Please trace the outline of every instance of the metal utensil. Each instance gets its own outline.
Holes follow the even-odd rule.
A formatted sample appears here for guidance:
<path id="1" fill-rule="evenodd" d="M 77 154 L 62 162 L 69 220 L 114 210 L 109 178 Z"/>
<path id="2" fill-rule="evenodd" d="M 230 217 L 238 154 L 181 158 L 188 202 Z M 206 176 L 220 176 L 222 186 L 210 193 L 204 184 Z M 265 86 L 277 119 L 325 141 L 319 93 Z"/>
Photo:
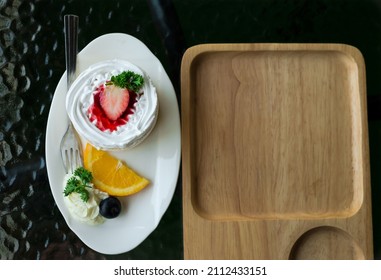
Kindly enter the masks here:
<path id="1" fill-rule="evenodd" d="M 65 42 L 65 52 L 67 75 L 67 92 L 75 78 L 76 67 L 76 63 L 78 48 L 78 16 L 74 15 L 65 15 L 64 18 Z M 60 147 L 61 151 L 61 155 L 65 169 L 66 173 L 73 173 L 76 168 L 83 165 L 82 158 L 82 150 L 80 141 L 78 137 L 70 120 L 67 130 L 62 138 Z"/>

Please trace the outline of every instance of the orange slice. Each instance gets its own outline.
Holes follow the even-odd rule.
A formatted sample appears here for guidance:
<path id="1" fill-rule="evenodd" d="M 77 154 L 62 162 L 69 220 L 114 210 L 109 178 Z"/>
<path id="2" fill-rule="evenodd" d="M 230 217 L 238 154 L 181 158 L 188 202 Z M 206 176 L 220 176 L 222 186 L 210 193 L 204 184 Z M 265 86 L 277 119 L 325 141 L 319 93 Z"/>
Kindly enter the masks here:
<path id="1" fill-rule="evenodd" d="M 127 196 L 138 192 L 144 188 L 149 184 L 148 180 L 140 176 L 123 162 L 112 156 L 106 151 L 99 150 L 87 143 L 84 154 L 84 167 L 92 173 L 93 177 L 93 183 L 96 188 L 113 196 Z"/>

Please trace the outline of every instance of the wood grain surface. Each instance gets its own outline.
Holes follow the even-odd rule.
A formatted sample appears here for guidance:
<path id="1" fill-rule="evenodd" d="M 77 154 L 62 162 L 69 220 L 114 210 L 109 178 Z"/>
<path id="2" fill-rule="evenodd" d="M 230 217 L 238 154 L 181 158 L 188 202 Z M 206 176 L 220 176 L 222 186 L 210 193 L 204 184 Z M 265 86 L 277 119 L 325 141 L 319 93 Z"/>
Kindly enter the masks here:
<path id="1" fill-rule="evenodd" d="M 184 258 L 195 259 L 290 259 L 294 258 L 347 259 L 372 258 L 372 237 L 368 142 L 366 112 L 365 66 L 360 52 L 351 46 L 335 44 L 210 44 L 196 46 L 188 49 L 183 58 L 181 71 L 184 233 Z"/>

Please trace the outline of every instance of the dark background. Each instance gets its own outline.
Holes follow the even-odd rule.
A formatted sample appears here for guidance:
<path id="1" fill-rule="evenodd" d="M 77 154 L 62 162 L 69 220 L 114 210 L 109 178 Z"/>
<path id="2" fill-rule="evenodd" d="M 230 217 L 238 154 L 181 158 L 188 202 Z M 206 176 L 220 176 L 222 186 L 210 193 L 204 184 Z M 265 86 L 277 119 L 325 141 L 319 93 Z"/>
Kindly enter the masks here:
<path id="1" fill-rule="evenodd" d="M 67 226 L 55 203 L 50 190 L 45 163 L 45 133 L 48 115 L 55 88 L 65 70 L 64 57 L 63 16 L 70 13 L 80 16 L 79 50 L 97 37 L 106 33 L 118 32 L 127 33 L 141 40 L 159 59 L 170 76 L 180 103 L 179 74 L 181 58 L 185 48 L 202 43 L 255 43 L 266 42 L 345 43 L 357 47 L 365 57 L 369 119 L 369 137 L 373 209 L 374 249 L 376 259 L 381 259 L 381 216 L 379 202 L 381 196 L 380 183 L 381 143 L 380 102 L 381 88 L 381 0 L 188 0 L 102 0 L 74 0 L 70 1 L 42 0 L 23 1 L 17 0 L 0 0 L 0 259 L 183 259 L 182 225 L 181 176 L 172 202 L 157 229 L 137 248 L 125 254 L 110 256 L 97 253 L 85 246 Z"/>

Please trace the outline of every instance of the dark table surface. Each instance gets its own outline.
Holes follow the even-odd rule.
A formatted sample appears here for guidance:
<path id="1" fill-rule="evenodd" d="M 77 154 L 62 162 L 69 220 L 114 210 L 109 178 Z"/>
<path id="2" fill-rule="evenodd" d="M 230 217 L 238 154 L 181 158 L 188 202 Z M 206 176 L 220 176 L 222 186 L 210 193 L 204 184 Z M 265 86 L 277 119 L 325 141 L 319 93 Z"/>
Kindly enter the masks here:
<path id="1" fill-rule="evenodd" d="M 371 175 L 373 218 L 374 252 L 375 259 L 381 259 L 381 209 L 379 205 L 381 197 L 381 121 L 381 0 L 174 0 L 148 1 L 134 0 L 70 0 L 66 1 L 40 0 L 25 1 L 17 0 L 1 0 L 0 6 L 0 259 L 183 259 L 181 173 L 172 202 L 156 230 L 134 250 L 120 255 L 102 255 L 90 249 L 69 229 L 55 203 L 51 193 L 46 169 L 45 152 L 46 126 L 50 107 L 56 85 L 65 70 L 64 57 L 63 16 L 70 13 L 80 16 L 79 50 L 98 36 L 108 33 L 119 32 L 130 34 L 143 42 L 159 58 L 171 79 L 180 103 L 180 62 L 185 49 L 196 44 L 207 43 L 258 43 L 262 42 L 307 43 L 345 43 L 357 47 L 364 56 L 366 67 Z"/>

